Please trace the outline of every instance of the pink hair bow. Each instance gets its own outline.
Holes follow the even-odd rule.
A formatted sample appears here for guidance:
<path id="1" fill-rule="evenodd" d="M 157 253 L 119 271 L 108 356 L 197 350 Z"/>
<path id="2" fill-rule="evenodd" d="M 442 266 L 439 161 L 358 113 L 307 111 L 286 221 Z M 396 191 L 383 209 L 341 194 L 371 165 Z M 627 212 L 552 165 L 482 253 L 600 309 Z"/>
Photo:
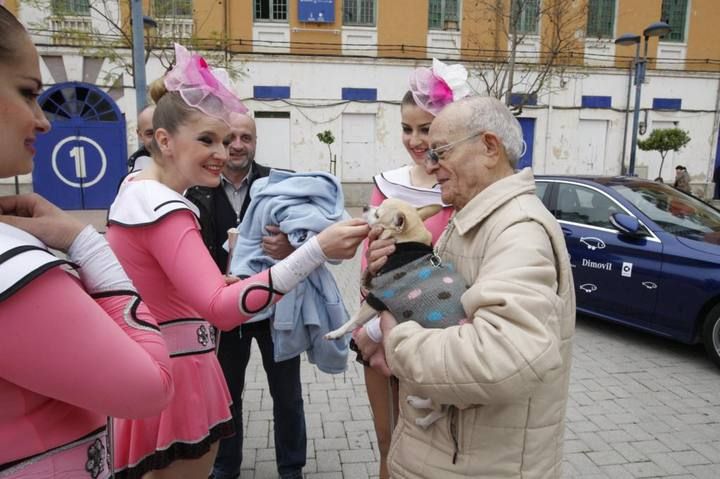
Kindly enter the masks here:
<path id="1" fill-rule="evenodd" d="M 204 58 L 197 54 L 192 54 L 181 45 L 176 43 L 175 48 L 176 63 L 172 70 L 166 74 L 164 81 L 166 88 L 170 91 L 177 91 L 186 103 L 208 115 L 222 120 L 229 124 L 231 114 L 236 113 L 245 114 L 248 110 L 239 99 L 233 89 L 227 72 L 223 69 L 216 69 L 210 68 Z"/>
<path id="2" fill-rule="evenodd" d="M 437 115 L 446 105 L 469 95 L 470 88 L 467 82 L 468 72 L 462 64 L 447 65 L 434 58 L 432 68 L 421 67 L 414 70 L 410 77 L 410 90 L 416 103 L 419 107 L 433 115 Z"/>

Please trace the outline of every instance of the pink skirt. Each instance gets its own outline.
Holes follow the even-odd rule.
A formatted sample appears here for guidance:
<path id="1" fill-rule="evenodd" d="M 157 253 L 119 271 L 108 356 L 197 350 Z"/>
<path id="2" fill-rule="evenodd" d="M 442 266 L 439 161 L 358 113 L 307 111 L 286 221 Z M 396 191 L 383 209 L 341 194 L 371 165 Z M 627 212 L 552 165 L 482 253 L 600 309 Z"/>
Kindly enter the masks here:
<path id="1" fill-rule="evenodd" d="M 114 452 L 113 457 L 116 478 L 138 478 L 152 470 L 163 469 L 176 460 L 198 458 L 207 453 L 213 443 L 235 433 L 230 408 L 232 401 L 220 365 L 214 352 L 214 339 L 203 344 L 205 350 L 191 351 L 187 344 L 176 344 L 172 334 L 162 325 L 162 329 L 170 350 L 175 391 L 172 401 L 158 416 L 133 420 L 113 419 Z M 197 337 L 204 340 L 205 336 L 198 327 Z"/>

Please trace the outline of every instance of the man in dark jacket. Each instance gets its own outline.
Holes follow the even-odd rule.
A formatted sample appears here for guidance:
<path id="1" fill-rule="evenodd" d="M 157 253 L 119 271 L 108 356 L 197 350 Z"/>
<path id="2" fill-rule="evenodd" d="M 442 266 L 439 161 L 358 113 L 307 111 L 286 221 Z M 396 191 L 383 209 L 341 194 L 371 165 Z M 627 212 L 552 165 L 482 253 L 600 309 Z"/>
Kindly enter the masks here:
<path id="1" fill-rule="evenodd" d="M 272 319 L 256 321 L 251 320 L 241 326 L 220 335 L 218 355 L 233 401 L 233 415 L 237 435 L 221 441 L 212 476 L 216 479 L 239 478 L 242 456 L 243 431 L 242 422 L 242 396 L 246 370 L 250 356 L 251 341 L 254 337 L 260 349 L 273 403 L 274 433 L 277 467 L 281 478 L 302 478 L 302 469 L 306 462 L 306 429 L 300 377 L 300 356 L 276 363 L 273 356 L 274 348 L 270 330 Z M 270 169 L 254 162 L 256 146 L 256 129 L 254 120 L 248 115 L 234 115 L 231 120 L 231 127 L 235 138 L 230 147 L 229 159 L 224 168 L 220 186 L 214 188 L 196 187 L 188 189 L 187 196 L 199 208 L 202 237 L 222 273 L 227 272 L 228 254 L 223 247 L 227 239 L 227 230 L 238 225 L 242 220 L 250 202 L 250 189 L 254 180 L 269 175 Z M 285 235 L 275 227 L 268 226 L 268 231 L 273 234 L 263 240 L 263 247 L 267 254 L 276 259 L 282 259 L 293 251 Z"/>

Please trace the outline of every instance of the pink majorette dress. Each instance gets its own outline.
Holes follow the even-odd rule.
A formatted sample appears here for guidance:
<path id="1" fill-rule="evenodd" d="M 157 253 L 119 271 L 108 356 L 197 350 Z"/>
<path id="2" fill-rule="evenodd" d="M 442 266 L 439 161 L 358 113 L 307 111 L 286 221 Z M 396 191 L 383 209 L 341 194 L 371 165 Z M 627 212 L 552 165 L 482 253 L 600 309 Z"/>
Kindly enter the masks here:
<path id="1" fill-rule="evenodd" d="M 160 415 L 139 420 L 114 420 L 115 452 L 114 461 L 117 478 L 136 478 L 151 470 L 164 468 L 175 460 L 198 458 L 205 454 L 214 442 L 233 433 L 230 409 L 231 400 L 221 368 L 215 354 L 215 333 L 212 324 L 224 330 L 232 329 L 283 297 L 274 291 L 268 270 L 228 286 L 202 241 L 197 219 L 198 211 L 194 205 L 177 192 L 154 180 L 138 180 L 131 174 L 123 183 L 109 213 L 108 241 L 159 324 L 169 348 L 176 392 L 172 402 Z"/>
<path id="2" fill-rule="evenodd" d="M 107 415 L 138 417 L 153 413 L 166 405 L 173 392 L 168 353 L 154 321 L 134 291 L 104 291 L 90 295 L 79 281 L 62 266 L 68 263 L 49 253 L 44 245 L 36 238 L 16 228 L 0 223 L 0 395 L 0 479 L 41 478 L 103 479 L 111 476 L 107 429 Z"/>

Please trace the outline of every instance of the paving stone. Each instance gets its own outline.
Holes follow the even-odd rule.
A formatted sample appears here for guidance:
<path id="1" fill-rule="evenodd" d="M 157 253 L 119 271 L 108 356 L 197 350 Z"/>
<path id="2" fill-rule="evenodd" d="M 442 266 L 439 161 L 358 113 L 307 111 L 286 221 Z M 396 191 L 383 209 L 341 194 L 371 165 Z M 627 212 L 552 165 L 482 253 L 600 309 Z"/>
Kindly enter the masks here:
<path id="1" fill-rule="evenodd" d="M 599 466 L 616 465 L 626 463 L 626 459 L 621 455 L 612 449 L 611 451 L 589 452 L 585 454 L 591 459 L 593 463 Z"/>
<path id="2" fill-rule="evenodd" d="M 669 474 L 684 474 L 688 472 L 686 468 L 675 460 L 672 456 L 666 453 L 656 453 L 652 454 L 648 454 L 648 459 L 649 459 L 660 467 Z"/>
<path id="3" fill-rule="evenodd" d="M 344 426 L 342 422 L 328 421 L 323 424 L 323 438 L 329 438 L 346 437 L 346 432 Z"/>
<path id="4" fill-rule="evenodd" d="M 366 467 L 364 463 L 359 462 L 357 463 L 343 463 L 342 468 L 342 473 L 344 478 L 363 479 L 369 478 L 370 476 Z"/>
<path id="5" fill-rule="evenodd" d="M 710 460 L 702 455 L 695 451 L 683 451 L 681 452 L 672 452 L 668 454 L 672 459 L 685 466 L 710 464 Z M 717 470 L 720 476 L 720 469 Z"/>
<path id="6" fill-rule="evenodd" d="M 642 462 L 648 460 L 647 456 L 643 453 L 634 448 L 631 443 L 623 442 L 618 443 L 611 443 L 613 449 L 620 453 L 628 462 Z"/>
<path id="7" fill-rule="evenodd" d="M 305 475 L 305 479 L 344 479 L 342 472 L 320 472 L 316 473 L 313 473 Z"/>
<path id="8" fill-rule="evenodd" d="M 614 479 L 634 479 L 634 476 L 626 469 L 621 465 L 609 465 L 607 466 L 602 466 L 601 469 L 609 478 Z"/>
<path id="9" fill-rule="evenodd" d="M 340 456 L 342 464 L 348 463 L 363 462 L 367 462 L 374 461 L 375 457 L 373 451 L 370 449 L 360 449 L 356 450 L 350 450 L 340 451 Z"/>
<path id="10" fill-rule="evenodd" d="M 565 456 L 565 460 L 571 464 L 578 474 L 582 474 L 599 473 L 600 471 L 597 465 L 592 462 L 585 453 L 572 453 Z"/>
<path id="11" fill-rule="evenodd" d="M 341 471 L 341 465 L 340 456 L 338 451 L 332 450 L 318 450 L 316 454 L 317 468 L 317 472 Z"/>
<path id="12" fill-rule="evenodd" d="M 623 466 L 627 469 L 635 478 L 654 478 L 661 477 L 667 473 L 656 464 L 652 462 L 648 461 L 646 462 L 642 462 L 630 463 Z"/>

